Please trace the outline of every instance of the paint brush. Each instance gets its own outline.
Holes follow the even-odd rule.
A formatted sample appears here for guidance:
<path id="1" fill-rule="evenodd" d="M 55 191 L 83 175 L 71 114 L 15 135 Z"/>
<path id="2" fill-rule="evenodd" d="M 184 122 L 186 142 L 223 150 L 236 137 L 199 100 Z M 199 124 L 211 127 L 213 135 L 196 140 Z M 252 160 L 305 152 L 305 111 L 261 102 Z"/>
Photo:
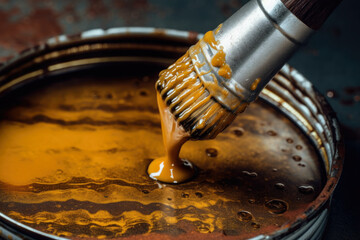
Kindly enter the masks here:
<path id="1" fill-rule="evenodd" d="M 167 69 L 162 71 L 156 84 L 156 88 L 162 99 L 166 104 L 179 123 L 190 135 L 192 139 L 210 139 L 215 137 L 233 121 L 237 114 L 244 111 L 249 104 L 254 101 L 264 87 L 298 48 L 305 44 L 310 35 L 318 29 L 342 0 L 251 0 L 228 19 L 214 30 L 207 32 L 197 44 L 189 48 L 186 54 L 179 59 Z"/>

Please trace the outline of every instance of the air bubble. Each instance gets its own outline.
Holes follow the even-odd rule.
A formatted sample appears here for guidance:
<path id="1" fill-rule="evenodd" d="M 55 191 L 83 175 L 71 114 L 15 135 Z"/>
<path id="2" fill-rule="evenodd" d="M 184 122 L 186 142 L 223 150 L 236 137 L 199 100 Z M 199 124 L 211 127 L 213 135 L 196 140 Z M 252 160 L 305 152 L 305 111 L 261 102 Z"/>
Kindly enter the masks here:
<path id="1" fill-rule="evenodd" d="M 139 93 L 139 95 L 144 97 L 149 95 L 148 91 L 144 90 L 140 90 Z"/>
<path id="2" fill-rule="evenodd" d="M 303 163 L 298 163 L 298 166 L 302 167 L 306 167 L 307 166 Z"/>
<path id="3" fill-rule="evenodd" d="M 272 170 L 273 172 L 277 172 L 279 170 L 277 168 L 273 168 Z"/>
<path id="4" fill-rule="evenodd" d="M 247 222 L 253 219 L 253 217 L 251 213 L 247 211 L 242 211 L 244 210 L 240 211 L 237 214 L 238 219 L 241 221 Z"/>
<path id="5" fill-rule="evenodd" d="M 63 170 L 62 169 L 58 169 L 56 172 L 57 175 L 59 175 L 63 174 Z"/>
<path id="6" fill-rule="evenodd" d="M 267 130 L 267 135 L 272 136 L 277 136 L 277 133 L 275 131 L 271 130 L 269 130 L 268 132 Z"/>
<path id="7" fill-rule="evenodd" d="M 292 158 L 293 160 L 298 162 L 302 160 L 301 156 L 297 155 L 296 155 L 292 156 Z"/>
<path id="8" fill-rule="evenodd" d="M 309 194 L 314 193 L 314 187 L 309 185 L 302 185 L 304 186 L 299 186 L 298 188 L 299 192 L 303 193 L 304 194 Z"/>
<path id="9" fill-rule="evenodd" d="M 203 194 L 199 192 L 196 192 L 195 194 L 198 198 L 202 198 L 203 196 Z"/>
<path id="10" fill-rule="evenodd" d="M 256 200 L 254 199 L 250 199 L 247 201 L 251 204 L 255 204 L 256 202 Z"/>
<path id="11" fill-rule="evenodd" d="M 283 190 L 285 187 L 286 186 L 282 183 L 276 183 L 275 186 L 277 189 Z"/>
<path id="12" fill-rule="evenodd" d="M 183 193 L 180 195 L 184 198 L 189 198 L 189 194 L 185 193 Z"/>
<path id="13" fill-rule="evenodd" d="M 244 129 L 242 128 L 237 128 L 233 130 L 233 133 L 237 136 L 239 137 L 243 135 L 244 133 Z"/>
<path id="14" fill-rule="evenodd" d="M 216 157 L 218 155 L 218 151 L 214 148 L 207 148 L 205 152 L 206 152 L 207 156 L 212 157 Z"/>
<path id="15" fill-rule="evenodd" d="M 260 228 L 260 224 L 255 222 L 252 222 L 251 225 L 254 229 L 256 229 Z"/>
<path id="16" fill-rule="evenodd" d="M 296 149 L 298 150 L 302 150 L 303 147 L 300 145 L 296 145 Z"/>
<path id="17" fill-rule="evenodd" d="M 149 194 L 149 191 L 145 189 L 141 191 L 145 194 Z"/>
<path id="18" fill-rule="evenodd" d="M 275 214 L 281 214 L 287 211 L 288 207 L 288 205 L 285 201 L 277 199 L 273 199 L 265 203 L 265 207 L 267 208 L 270 213 Z"/>
<path id="19" fill-rule="evenodd" d="M 291 144 L 292 142 L 293 144 L 294 140 L 290 138 L 288 138 L 287 137 L 286 142 Z"/>
<path id="20" fill-rule="evenodd" d="M 202 233 L 209 233 L 210 231 L 209 227 L 203 224 L 202 225 L 198 227 L 199 232 Z"/>

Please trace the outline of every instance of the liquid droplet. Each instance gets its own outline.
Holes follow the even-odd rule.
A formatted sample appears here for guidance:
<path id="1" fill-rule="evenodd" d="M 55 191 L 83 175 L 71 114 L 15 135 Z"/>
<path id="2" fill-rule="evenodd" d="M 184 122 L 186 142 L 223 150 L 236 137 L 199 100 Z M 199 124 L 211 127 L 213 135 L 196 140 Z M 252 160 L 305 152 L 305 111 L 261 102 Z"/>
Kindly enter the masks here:
<path id="1" fill-rule="evenodd" d="M 273 172 L 277 172 L 279 170 L 277 168 L 273 168 L 272 170 Z"/>
<path id="2" fill-rule="evenodd" d="M 260 224 L 255 222 L 252 222 L 251 225 L 254 229 L 256 229 L 260 228 Z"/>
<path id="3" fill-rule="evenodd" d="M 286 139 L 287 143 L 291 143 L 290 144 L 294 142 L 294 140 L 290 138 L 288 138 Z"/>
<path id="4" fill-rule="evenodd" d="M 302 160 L 301 156 L 297 155 L 296 155 L 292 156 L 292 158 L 293 160 L 298 162 Z"/>
<path id="5" fill-rule="evenodd" d="M 270 131 L 267 131 L 267 135 L 271 136 L 275 136 L 278 134 L 274 131 L 272 130 L 268 130 Z"/>
<path id="6" fill-rule="evenodd" d="M 273 199 L 265 203 L 265 207 L 267 208 L 270 213 L 275 214 L 281 214 L 288 210 L 288 205 L 285 201 L 277 199 Z"/>
<path id="7" fill-rule="evenodd" d="M 57 175 L 59 175 L 63 174 L 63 170 L 62 169 L 58 169 L 56 172 Z"/>
<path id="8" fill-rule="evenodd" d="M 302 185 L 304 186 L 299 186 L 298 188 L 299 192 L 303 193 L 304 194 L 309 194 L 314 193 L 314 189 L 313 186 L 307 185 Z"/>
<path id="9" fill-rule="evenodd" d="M 242 171 L 242 173 L 248 176 L 253 177 L 257 177 L 258 175 L 256 172 Z"/>
<path id="10" fill-rule="evenodd" d="M 241 221 L 247 222 L 251 220 L 252 220 L 253 217 L 251 213 L 247 211 L 242 211 L 244 210 L 240 211 L 237 214 L 238 219 Z"/>
<path id="11" fill-rule="evenodd" d="M 239 137 L 243 135 L 244 133 L 244 129 L 242 128 L 237 128 L 233 130 L 233 133 L 237 136 Z"/>
<path id="12" fill-rule="evenodd" d="M 206 151 L 207 156 L 212 157 L 216 157 L 218 155 L 218 151 L 214 148 L 207 148 Z"/>
<path id="13" fill-rule="evenodd" d="M 285 187 L 286 186 L 282 183 L 276 183 L 275 186 L 277 189 L 283 190 Z"/>

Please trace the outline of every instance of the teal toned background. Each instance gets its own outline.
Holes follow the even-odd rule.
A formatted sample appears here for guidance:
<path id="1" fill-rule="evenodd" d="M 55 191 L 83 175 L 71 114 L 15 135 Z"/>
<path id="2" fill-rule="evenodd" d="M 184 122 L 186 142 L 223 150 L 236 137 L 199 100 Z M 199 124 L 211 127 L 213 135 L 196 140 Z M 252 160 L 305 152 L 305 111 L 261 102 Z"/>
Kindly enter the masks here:
<path id="1" fill-rule="evenodd" d="M 146 26 L 196 31 L 203 33 L 214 28 L 239 8 L 248 1 L 234 0 L 173 0 L 169 1 L 161 0 L 115 0 L 103 1 L 93 0 L 61 1 L 33 0 L 0 0 L 0 62 L 5 61 L 18 52 L 52 36 L 63 34 L 74 34 L 88 29 L 127 26 Z M 346 150 L 346 157 L 343 175 L 333 197 L 330 220 L 324 238 L 325 240 L 352 239 L 360 239 L 360 138 L 360 1 L 350 0 L 344 0 L 325 24 L 311 39 L 289 62 L 294 67 L 306 77 L 325 95 L 337 114 L 340 121 L 345 138 Z"/>

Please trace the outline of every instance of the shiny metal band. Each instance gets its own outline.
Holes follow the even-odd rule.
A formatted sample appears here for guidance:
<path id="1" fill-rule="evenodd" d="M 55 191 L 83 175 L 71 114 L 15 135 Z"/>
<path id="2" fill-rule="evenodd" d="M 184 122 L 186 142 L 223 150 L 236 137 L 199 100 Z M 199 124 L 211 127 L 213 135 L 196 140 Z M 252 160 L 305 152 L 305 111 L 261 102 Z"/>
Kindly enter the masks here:
<path id="1" fill-rule="evenodd" d="M 190 53 L 194 62 L 202 63 L 206 62 L 205 66 L 198 64 L 197 71 L 202 72 L 203 68 L 209 70 L 211 67 L 211 73 L 202 75 L 200 80 L 214 82 L 212 74 L 214 74 L 219 85 L 227 90 L 228 94 L 216 95 L 218 94 L 210 92 L 224 107 L 235 112 L 239 104 L 234 104 L 235 100 L 243 102 L 250 102 L 254 101 L 261 91 L 272 77 L 276 74 L 298 47 L 304 43 L 313 32 L 313 30 L 305 25 L 288 10 L 280 0 L 252 0 L 245 5 L 232 16 L 224 22 L 222 27 L 215 36 L 226 55 L 226 62 L 230 67 L 232 71 L 232 78 L 226 79 L 217 74 L 218 68 L 212 66 L 210 62 L 212 58 L 218 51 L 210 47 L 206 44 L 202 43 L 200 53 Z M 254 80 L 259 81 L 254 90 Z"/>

